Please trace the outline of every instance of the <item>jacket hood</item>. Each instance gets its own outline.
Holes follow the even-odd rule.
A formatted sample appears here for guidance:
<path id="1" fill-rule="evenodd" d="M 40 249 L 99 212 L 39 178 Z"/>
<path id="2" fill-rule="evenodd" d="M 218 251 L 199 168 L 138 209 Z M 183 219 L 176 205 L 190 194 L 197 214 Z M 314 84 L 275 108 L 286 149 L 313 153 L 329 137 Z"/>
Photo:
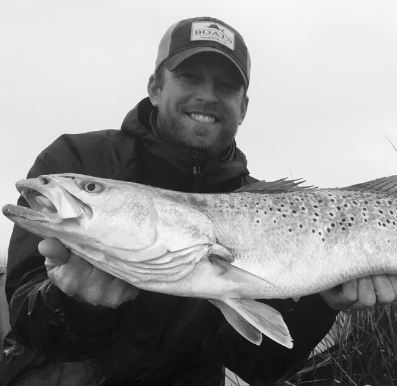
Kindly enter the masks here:
<path id="1" fill-rule="evenodd" d="M 184 145 L 176 144 L 164 141 L 154 134 L 150 122 L 150 116 L 154 108 L 149 98 L 145 98 L 134 108 L 127 114 L 122 124 L 121 129 L 124 133 L 139 139 L 143 142 L 145 148 L 152 156 L 162 159 L 163 162 L 170 164 L 184 174 L 191 174 L 193 168 L 199 166 L 203 178 L 210 184 L 221 183 L 231 179 L 235 177 L 248 175 L 247 162 L 245 155 L 237 148 L 235 142 L 230 145 L 223 155 L 217 158 L 210 158 L 205 150 L 197 149 Z"/>

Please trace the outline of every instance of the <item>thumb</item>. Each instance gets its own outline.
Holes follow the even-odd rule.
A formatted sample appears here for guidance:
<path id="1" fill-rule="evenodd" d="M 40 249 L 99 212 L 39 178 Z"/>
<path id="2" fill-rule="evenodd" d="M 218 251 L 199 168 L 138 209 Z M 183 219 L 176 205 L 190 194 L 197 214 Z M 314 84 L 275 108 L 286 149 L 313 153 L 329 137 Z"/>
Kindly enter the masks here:
<path id="1" fill-rule="evenodd" d="M 46 258 L 45 263 L 47 270 L 49 270 L 57 266 L 65 264 L 69 260 L 70 253 L 65 247 L 58 239 L 52 238 L 48 238 L 41 241 L 38 245 L 38 249 L 40 253 Z"/>

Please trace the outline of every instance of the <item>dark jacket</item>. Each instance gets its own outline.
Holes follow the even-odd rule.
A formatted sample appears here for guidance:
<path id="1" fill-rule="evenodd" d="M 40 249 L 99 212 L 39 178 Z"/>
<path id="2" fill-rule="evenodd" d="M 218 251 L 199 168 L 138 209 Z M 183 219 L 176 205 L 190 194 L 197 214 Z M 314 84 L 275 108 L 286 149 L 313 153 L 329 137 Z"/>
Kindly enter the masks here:
<path id="1" fill-rule="evenodd" d="M 248 342 L 231 328 L 219 311 L 206 300 L 177 297 L 142 291 L 135 300 L 124 304 L 115 310 L 90 305 L 68 297 L 48 281 L 42 258 L 37 251 L 38 238 L 15 226 L 10 243 L 6 292 L 10 305 L 12 331 L 6 340 L 7 353 L 0 368 L 0 384 L 25 373 L 33 374 L 49 364 L 76 361 L 88 361 L 96 376 L 94 384 L 125 385 L 221 385 L 223 381 L 223 366 L 227 367 L 252 384 L 265 384 L 295 369 L 330 328 L 337 314 L 328 308 L 318 295 L 306 297 L 295 303 L 290 300 L 267 301 L 282 313 L 294 340 L 294 348 L 289 350 L 264 337 L 262 345 L 258 347 Z M 152 133 L 149 117 L 153 108 L 148 99 L 144 99 L 139 105 L 128 113 L 120 130 L 109 130 L 61 136 L 39 155 L 27 177 L 35 177 L 41 174 L 69 172 L 142 183 L 181 191 L 228 192 L 253 181 L 247 169 L 245 156 L 232 144 L 220 159 L 209 159 L 203 151 L 163 142 Z M 27 204 L 20 198 L 19 204 Z"/>

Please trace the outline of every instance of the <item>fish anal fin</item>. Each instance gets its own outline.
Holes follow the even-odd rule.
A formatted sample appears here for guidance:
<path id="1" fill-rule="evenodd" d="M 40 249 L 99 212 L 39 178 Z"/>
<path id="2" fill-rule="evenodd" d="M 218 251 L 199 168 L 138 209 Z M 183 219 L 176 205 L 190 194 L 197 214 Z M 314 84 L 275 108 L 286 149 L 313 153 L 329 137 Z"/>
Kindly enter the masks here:
<path id="1" fill-rule="evenodd" d="M 393 176 L 379 178 L 374 180 L 369 181 L 353 185 L 342 188 L 339 190 L 344 190 L 367 191 L 374 191 L 397 195 L 397 175 L 391 175 Z"/>
<path id="2" fill-rule="evenodd" d="M 262 303 L 255 300 L 232 298 L 234 299 L 223 299 L 223 301 L 249 323 L 269 338 L 288 348 L 293 348 L 293 343 L 289 331 L 280 313 L 276 310 L 268 305 Z"/>
<path id="3" fill-rule="evenodd" d="M 225 303 L 219 300 L 210 300 L 209 298 L 209 302 L 219 308 L 225 318 L 234 329 L 241 335 L 253 344 L 260 345 L 262 341 L 262 333 L 255 327 L 245 319 L 231 307 Z"/>

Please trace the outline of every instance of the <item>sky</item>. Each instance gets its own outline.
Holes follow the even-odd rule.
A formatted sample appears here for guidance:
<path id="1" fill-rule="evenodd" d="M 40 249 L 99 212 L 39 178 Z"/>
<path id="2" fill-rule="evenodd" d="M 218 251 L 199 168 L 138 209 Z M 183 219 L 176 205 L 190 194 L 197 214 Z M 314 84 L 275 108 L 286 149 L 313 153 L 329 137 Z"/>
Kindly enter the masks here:
<path id="1" fill-rule="evenodd" d="M 250 173 L 258 179 L 272 180 L 284 177 L 303 178 L 310 184 L 322 187 L 340 187 L 397 173 L 397 152 L 388 139 L 397 146 L 397 2 L 393 0 L 245 0 L 201 0 L 197 2 L 176 1 L 90 0 L 0 0 L 0 120 L 1 146 L 0 157 L 1 179 L 0 204 L 14 203 L 18 197 L 14 184 L 25 176 L 39 153 L 60 135 L 112 128 L 119 129 L 125 114 L 147 95 L 146 87 L 148 78 L 153 71 L 158 44 L 163 34 L 170 25 L 182 19 L 197 16 L 212 16 L 220 19 L 236 28 L 243 36 L 251 54 L 251 81 L 248 93 L 250 100 L 247 115 L 237 134 L 237 143 L 247 156 Z M 13 224 L 2 215 L 0 219 L 0 254 L 6 250 Z"/>

